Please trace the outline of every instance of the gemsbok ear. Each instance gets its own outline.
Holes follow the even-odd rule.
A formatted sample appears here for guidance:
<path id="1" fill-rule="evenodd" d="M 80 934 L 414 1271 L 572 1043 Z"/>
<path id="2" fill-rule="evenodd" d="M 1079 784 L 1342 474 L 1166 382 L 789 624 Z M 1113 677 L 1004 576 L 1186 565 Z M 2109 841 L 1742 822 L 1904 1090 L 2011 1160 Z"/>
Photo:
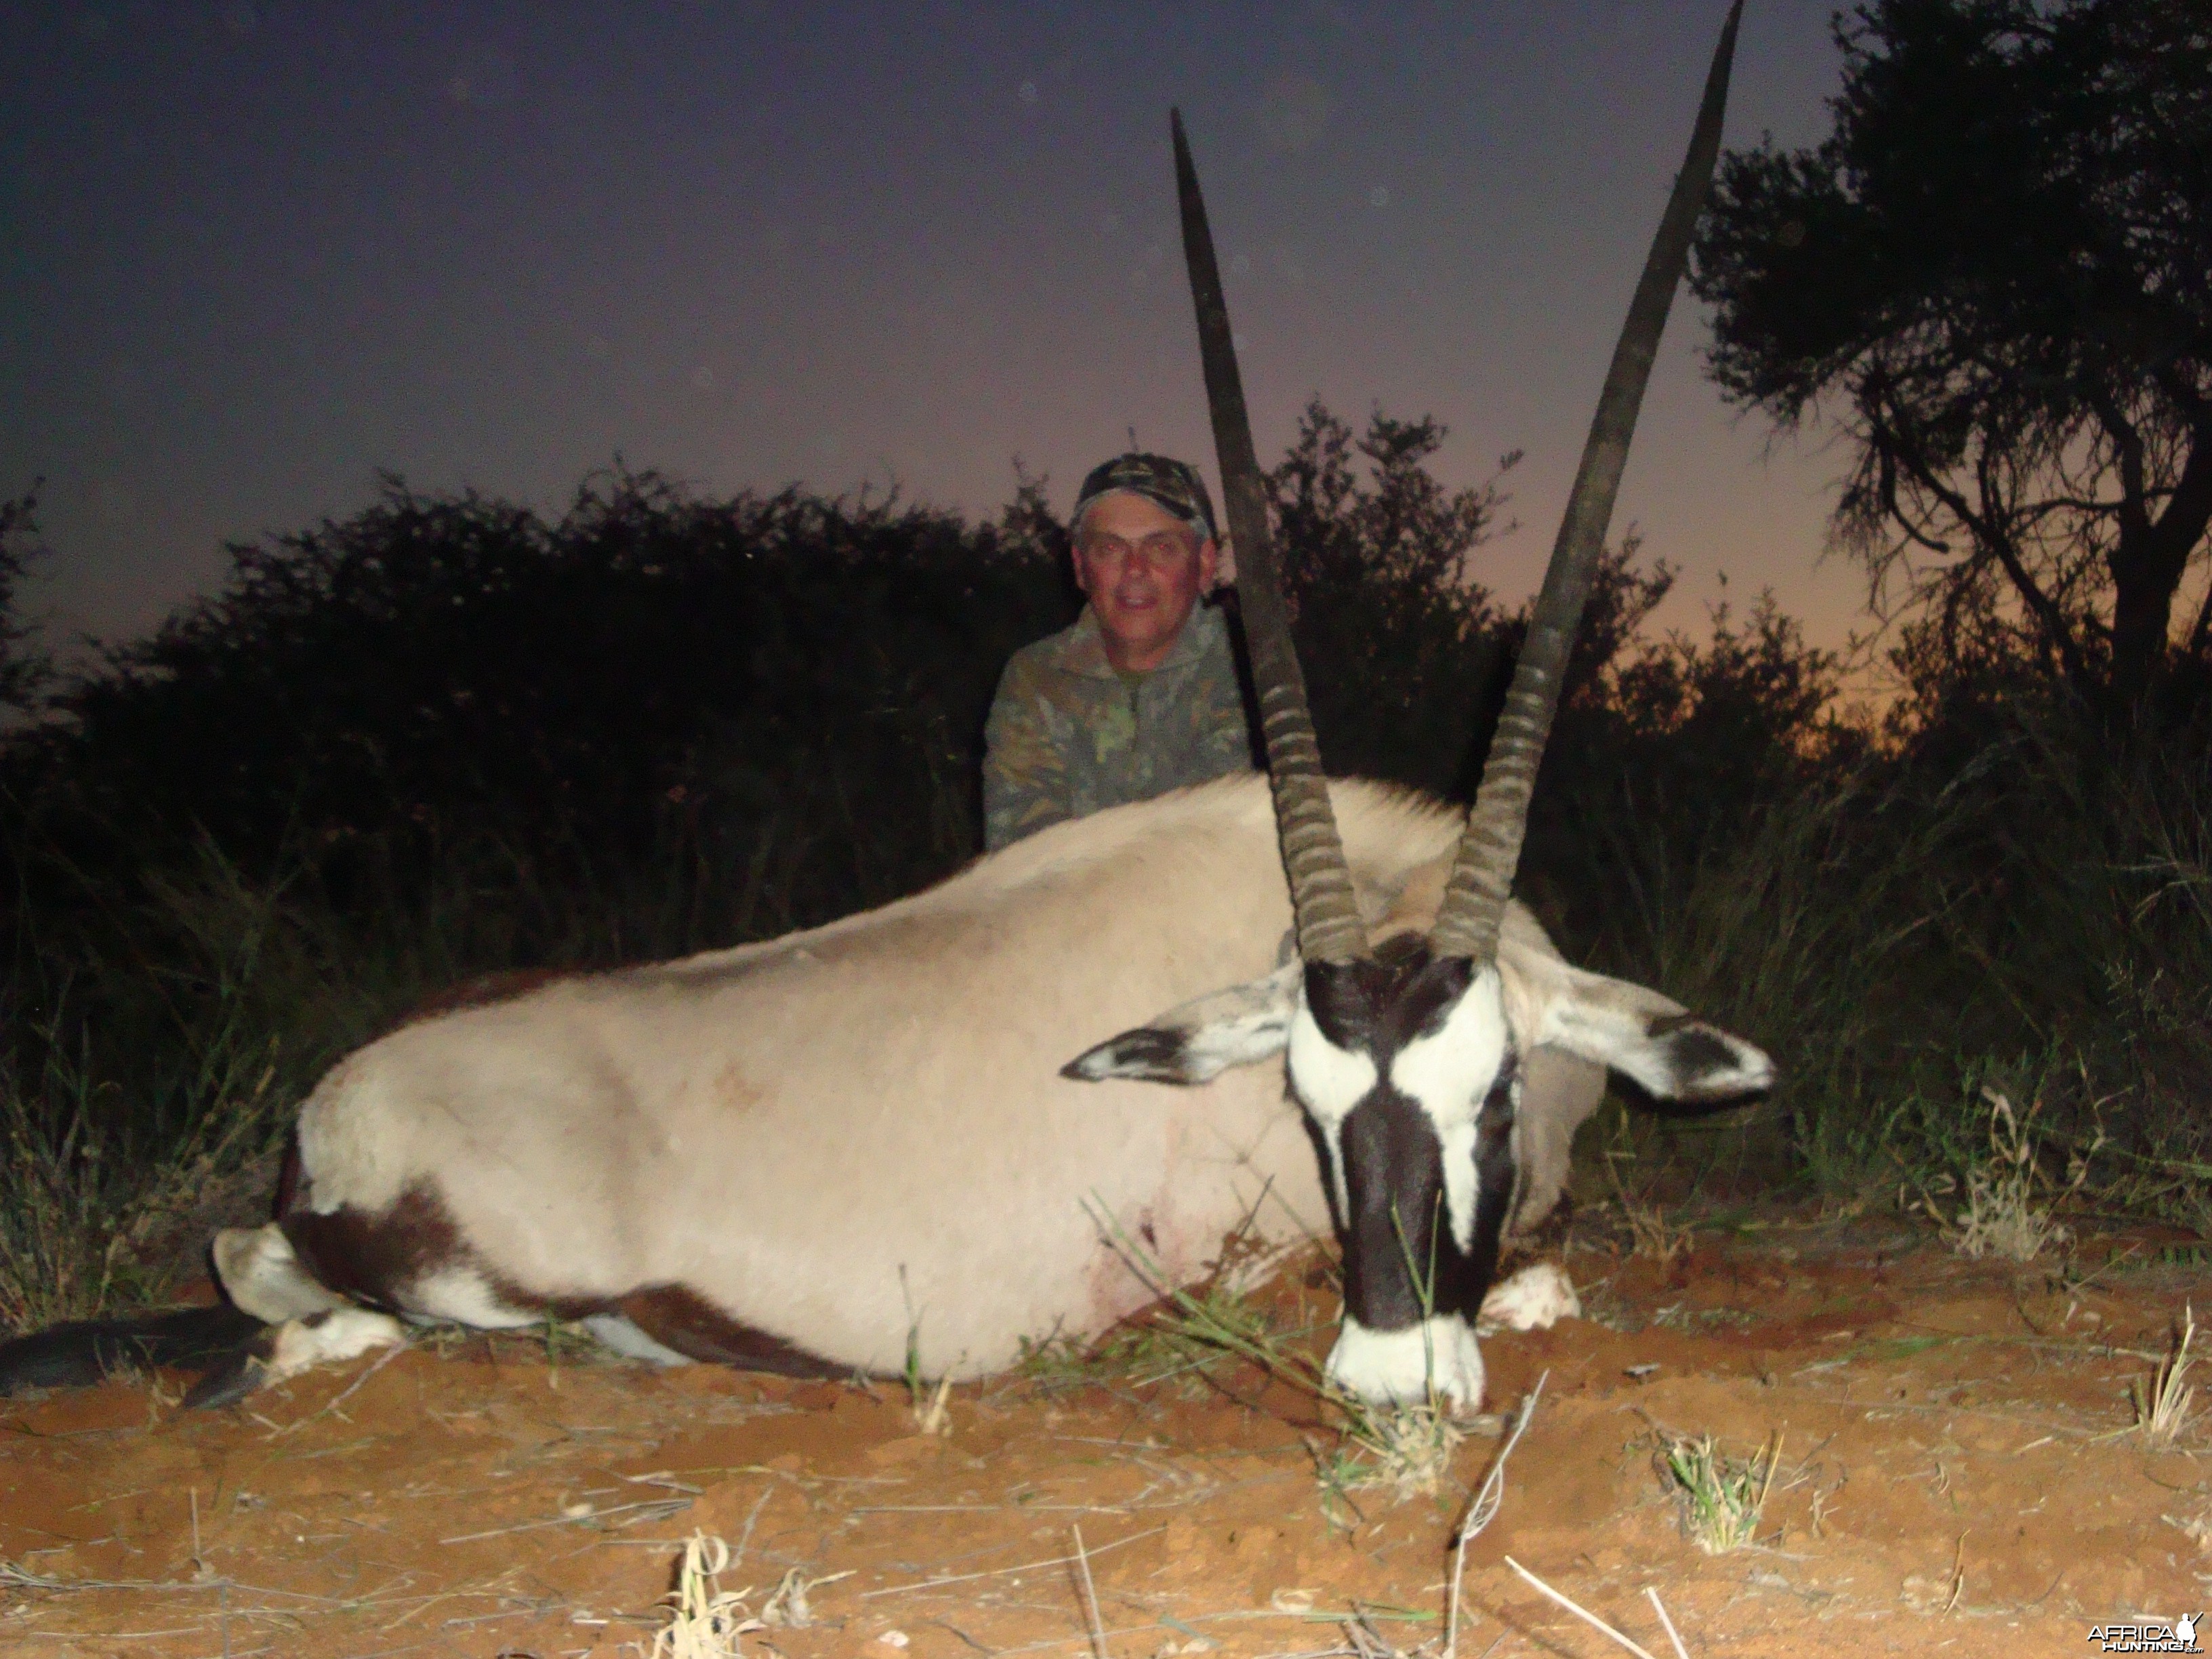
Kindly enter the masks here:
<path id="1" fill-rule="evenodd" d="M 1229 1068 L 1263 1060 L 1282 1052 L 1300 992 L 1303 964 L 1296 957 L 1268 975 L 1186 1001 L 1091 1048 L 1060 1069 L 1062 1076 L 1076 1080 L 1135 1079 L 1187 1085 L 1206 1083 Z"/>
<path id="2" fill-rule="evenodd" d="M 1539 1042 L 1617 1070 L 1659 1098 L 1699 1103 L 1719 1101 L 1765 1090 L 1772 1085 L 1775 1067 L 1768 1055 L 1750 1042 L 1698 1019 L 1675 1001 L 1646 988 L 1560 964 L 1554 971 L 1561 979 L 1543 1012 Z"/>

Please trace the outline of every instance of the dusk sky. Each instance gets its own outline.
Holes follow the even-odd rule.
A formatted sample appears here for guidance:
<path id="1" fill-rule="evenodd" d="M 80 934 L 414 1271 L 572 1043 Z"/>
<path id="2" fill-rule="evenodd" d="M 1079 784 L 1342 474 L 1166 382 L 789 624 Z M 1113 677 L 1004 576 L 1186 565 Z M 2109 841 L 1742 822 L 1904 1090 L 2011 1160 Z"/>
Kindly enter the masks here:
<path id="1" fill-rule="evenodd" d="M 826 491 L 880 490 L 988 515 L 1012 494 L 1017 455 L 1068 506 L 1081 473 L 1127 441 L 1213 464 L 1174 213 L 1166 112 L 1182 106 L 1206 188 L 1263 462 L 1279 458 L 1310 393 L 1346 416 L 1435 414 L 1453 429 L 1437 471 L 1452 483 L 1483 479 L 1505 449 L 1528 452 L 1510 482 L 1520 530 L 1483 555 L 1482 578 L 1516 600 L 1535 585 L 1620 315 L 1686 137 L 1723 0 L 1495 4 L 815 5 L 694 0 L 585 5 L 136 2 L 8 6 L 0 28 L 0 495 L 42 477 L 46 560 L 27 599 L 57 632 L 129 637 L 222 577 L 223 542 L 357 512 L 385 468 L 432 492 L 472 488 L 557 510 L 585 474 L 619 456 L 716 495 L 797 481 Z M 1819 560 L 1839 459 L 1731 413 L 1698 373 L 1705 318 L 1679 301 L 1615 517 L 1686 574 L 1662 621 L 1698 629 L 1724 570 L 1735 599 L 1769 586 L 1824 643 L 1843 639 L 1863 595 L 1850 566 Z M 1825 0 L 1751 0 L 1738 60 L 1729 142 L 1817 140 L 1839 74 Z"/>

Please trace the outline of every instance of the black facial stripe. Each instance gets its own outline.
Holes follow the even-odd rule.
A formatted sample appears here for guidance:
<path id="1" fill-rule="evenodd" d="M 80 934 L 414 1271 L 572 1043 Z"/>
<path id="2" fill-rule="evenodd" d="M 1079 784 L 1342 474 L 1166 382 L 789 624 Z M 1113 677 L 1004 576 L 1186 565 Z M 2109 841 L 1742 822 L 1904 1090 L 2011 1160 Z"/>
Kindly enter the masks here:
<path id="1" fill-rule="evenodd" d="M 1434 1274 L 1426 1311 L 1474 1320 L 1494 1274 L 1503 1224 L 1513 1195 L 1512 1130 L 1519 1064 L 1510 1042 L 1479 1108 L 1475 1162 L 1475 1208 L 1468 1249 L 1461 1249 L 1449 1223 L 1442 1145 L 1426 1109 L 1389 1084 L 1392 1060 L 1413 1041 L 1438 1035 L 1471 987 L 1474 967 L 1466 957 L 1431 960 L 1425 939 L 1408 935 L 1385 942 L 1373 959 L 1344 963 L 1308 963 L 1305 969 L 1306 1006 L 1323 1036 L 1339 1048 L 1365 1054 L 1375 1065 L 1378 1083 L 1344 1118 L 1337 1132 L 1348 1213 L 1334 1214 L 1344 1249 L 1346 1312 L 1368 1331 L 1398 1331 L 1416 1326 L 1425 1312 L 1419 1279 Z"/>
<path id="2" fill-rule="evenodd" d="M 1444 1190 L 1443 1154 L 1431 1123 L 1420 1105 L 1384 1084 L 1346 1117 L 1340 1135 L 1352 1213 L 1336 1218 L 1344 1249 L 1346 1304 L 1349 1314 L 1370 1331 L 1411 1328 L 1424 1315 L 1417 1275 L 1434 1274 L 1428 1311 L 1474 1321 L 1495 1276 L 1504 1220 L 1510 1210 L 1516 1174 L 1512 1148 L 1517 1101 L 1517 1065 L 1510 1052 L 1479 1115 L 1475 1148 L 1475 1212 L 1468 1249 L 1462 1250 L 1452 1230 Z"/>
<path id="3" fill-rule="evenodd" d="M 1304 969 L 1307 1009 L 1324 1037 L 1336 1048 L 1354 1052 L 1367 1052 L 1376 1019 L 1380 994 L 1386 994 L 1380 964 L 1368 960 L 1346 963 L 1309 963 Z"/>
<path id="4" fill-rule="evenodd" d="M 1518 1052 L 1509 1037 L 1498 1075 L 1486 1096 L 1483 1110 L 1483 1121 L 1486 1126 L 1492 1121 L 1493 1113 L 1502 1113 L 1505 1122 L 1510 1124 L 1517 1109 L 1520 1061 Z"/>
<path id="5" fill-rule="evenodd" d="M 1395 1047 L 1402 1047 L 1419 1038 L 1437 1035 L 1468 990 L 1474 978 L 1472 963 L 1464 958 L 1445 958 L 1428 963 L 1392 1008 L 1390 1022 L 1398 1033 Z"/>
<path id="6" fill-rule="evenodd" d="M 1432 1302 L 1439 1312 L 1446 1306 L 1444 1291 L 1456 1280 L 1457 1248 L 1443 1219 L 1442 1150 L 1431 1123 L 1417 1104 L 1383 1085 L 1348 1115 L 1339 1134 L 1349 1201 L 1344 1259 L 1346 1310 L 1367 1329 L 1382 1331 L 1412 1328 L 1425 1316 L 1416 1275 L 1428 1276 L 1433 1255 L 1436 1279 Z"/>
<path id="7" fill-rule="evenodd" d="M 1510 1055 L 1506 1073 L 1487 1102 L 1477 1132 L 1477 1200 L 1475 1218 L 1460 1286 L 1462 1316 L 1472 1325 L 1495 1277 L 1504 1224 L 1512 1206 L 1516 1176 L 1512 1149 L 1512 1130 L 1517 1093 L 1510 1080 Z"/>

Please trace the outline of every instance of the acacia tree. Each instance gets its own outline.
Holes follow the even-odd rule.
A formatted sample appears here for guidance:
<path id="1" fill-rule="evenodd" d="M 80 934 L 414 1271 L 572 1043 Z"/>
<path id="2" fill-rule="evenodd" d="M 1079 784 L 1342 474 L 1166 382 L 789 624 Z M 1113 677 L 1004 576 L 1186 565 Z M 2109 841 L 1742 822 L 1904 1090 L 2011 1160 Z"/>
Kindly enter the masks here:
<path id="1" fill-rule="evenodd" d="M 1710 372 L 1733 403 L 1760 410 L 1784 430 L 1829 420 L 1849 437 L 1854 455 L 1836 516 L 1840 541 L 1866 564 L 1877 615 L 1911 614 L 1908 647 L 1960 664 L 1998 658 L 2040 661 L 2110 720 L 2127 720 L 2178 655 L 2202 659 L 2212 641 L 2212 593 L 2197 595 L 2212 520 L 2212 14 L 2200 0 L 1875 0 L 1835 19 L 1844 75 L 1831 137 L 1809 150 L 1762 146 L 1727 155 L 1698 241 L 1692 288 L 1716 309 Z"/>

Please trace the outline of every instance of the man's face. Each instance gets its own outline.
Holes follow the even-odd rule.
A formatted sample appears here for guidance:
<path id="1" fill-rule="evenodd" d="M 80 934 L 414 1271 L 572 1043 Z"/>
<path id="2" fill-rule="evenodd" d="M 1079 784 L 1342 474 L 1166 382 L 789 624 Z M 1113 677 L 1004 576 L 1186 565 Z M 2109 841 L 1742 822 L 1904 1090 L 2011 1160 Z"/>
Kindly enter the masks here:
<path id="1" fill-rule="evenodd" d="M 1218 559 L 1216 544 L 1152 501 L 1130 491 L 1115 491 L 1091 504 L 1080 520 L 1073 548 L 1077 583 L 1091 604 L 1116 667 L 1147 671 L 1165 659 L 1200 598 L 1213 584 Z"/>

